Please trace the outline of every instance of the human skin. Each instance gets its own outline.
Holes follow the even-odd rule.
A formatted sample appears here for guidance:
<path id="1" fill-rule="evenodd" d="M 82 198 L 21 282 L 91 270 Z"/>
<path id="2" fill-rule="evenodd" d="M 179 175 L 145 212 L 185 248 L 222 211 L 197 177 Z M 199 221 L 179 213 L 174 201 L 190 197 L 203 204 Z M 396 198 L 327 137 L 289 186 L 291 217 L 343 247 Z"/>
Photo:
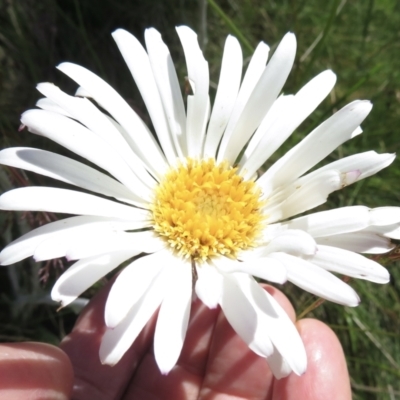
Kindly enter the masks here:
<path id="1" fill-rule="evenodd" d="M 336 336 L 328 326 L 317 320 L 305 319 L 295 322 L 306 348 L 308 359 L 307 373 L 300 377 L 293 374 L 281 380 L 275 380 L 264 359 L 254 354 L 232 329 L 219 308 L 210 310 L 198 300 L 194 301 L 185 343 L 176 366 L 168 375 L 161 375 L 155 362 L 152 346 L 155 322 L 154 316 L 118 364 L 111 366 L 101 365 L 98 354 L 101 338 L 105 330 L 104 321 L 104 306 L 110 286 L 109 284 L 91 301 L 81 314 L 73 330 L 61 343 L 61 349 L 40 343 L 17 343 L 0 345 L 0 399 L 17 400 L 71 399 L 78 400 L 126 400 L 135 399 L 192 400 L 196 399 L 207 400 L 346 400 L 351 399 L 350 383 L 342 348 Z M 294 322 L 296 313 L 287 298 L 277 289 L 265 286 L 286 311 Z"/>

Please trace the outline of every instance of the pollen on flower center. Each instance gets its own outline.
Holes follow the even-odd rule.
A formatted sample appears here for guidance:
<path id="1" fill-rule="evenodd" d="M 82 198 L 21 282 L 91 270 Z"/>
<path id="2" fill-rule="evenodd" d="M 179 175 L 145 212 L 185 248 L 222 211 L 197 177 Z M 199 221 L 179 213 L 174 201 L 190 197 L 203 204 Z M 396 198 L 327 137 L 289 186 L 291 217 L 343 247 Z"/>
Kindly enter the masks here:
<path id="1" fill-rule="evenodd" d="M 224 255 L 230 257 L 235 257 L 238 251 L 244 249 L 255 246 L 259 235 L 264 217 L 260 210 L 263 204 L 260 198 L 260 191 L 253 181 L 246 181 L 237 174 L 237 169 L 230 166 L 225 162 L 216 165 L 215 160 L 211 159 L 198 161 L 188 158 L 185 162 L 167 172 L 155 190 L 155 197 L 151 207 L 154 223 L 154 229 L 179 255 L 199 261 L 203 261 L 217 255 Z"/>

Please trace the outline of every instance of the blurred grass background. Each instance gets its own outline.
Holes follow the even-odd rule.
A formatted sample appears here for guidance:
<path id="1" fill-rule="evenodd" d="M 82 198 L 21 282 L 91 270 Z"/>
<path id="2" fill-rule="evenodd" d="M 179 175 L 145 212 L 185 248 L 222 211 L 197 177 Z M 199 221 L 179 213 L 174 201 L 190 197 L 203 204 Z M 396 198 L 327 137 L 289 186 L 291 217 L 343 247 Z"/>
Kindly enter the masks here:
<path id="1" fill-rule="evenodd" d="M 284 89 L 285 93 L 293 93 L 319 72 L 330 67 L 338 76 L 338 83 L 329 97 L 297 131 L 275 158 L 303 137 L 317 124 L 350 101 L 358 98 L 373 100 L 374 109 L 363 125 L 364 133 L 341 147 L 330 156 L 328 161 L 351 154 L 373 149 L 379 152 L 397 152 L 399 147 L 400 100 L 400 3 L 396 0 L 328 0 L 324 2 L 316 0 L 175 0 L 159 1 L 99 0 L 95 2 L 72 0 L 0 0 L 0 119 L 1 147 L 28 146 L 64 151 L 48 141 L 25 131 L 18 132 L 20 113 L 33 106 L 40 96 L 34 86 L 39 82 L 53 82 L 71 94 L 77 87 L 54 68 L 61 61 L 71 61 L 87 67 L 105 79 L 125 97 L 144 119 L 149 120 L 137 90 L 110 34 L 115 28 L 125 28 L 142 40 L 144 28 L 154 26 L 159 30 L 170 48 L 183 85 L 186 71 L 183 56 L 174 27 L 184 23 L 198 31 L 201 45 L 209 62 L 214 95 L 224 41 L 229 32 L 241 41 L 246 63 L 260 40 L 267 42 L 273 50 L 286 31 L 294 31 L 298 41 L 298 50 L 294 68 Z M 400 399 L 400 274 L 395 253 L 379 260 L 391 271 L 391 282 L 383 286 L 355 280 L 349 281 L 363 299 L 359 308 L 351 309 L 326 302 L 307 315 L 323 320 L 335 330 L 344 347 L 351 376 L 354 399 Z M 56 344 L 71 329 L 76 317 L 74 310 L 68 309 L 56 312 L 57 306 L 50 301 L 49 294 L 53 282 L 66 266 L 64 259 L 43 265 L 27 260 L 16 265 L 0 269 L 0 341 L 38 340 Z M 399 177 L 400 164 L 397 159 L 392 166 L 377 175 L 334 194 L 324 208 L 360 204 L 371 206 L 400 205 Z M 0 213 L 1 247 L 32 228 L 58 217 L 47 213 L 4 213 Z M 47 182 L 45 178 L 3 167 L 0 171 L 0 192 L 24 185 L 39 185 Z M 288 284 L 283 288 L 300 314 L 316 299 Z M 88 298 L 95 292 L 95 288 L 87 293 Z"/>

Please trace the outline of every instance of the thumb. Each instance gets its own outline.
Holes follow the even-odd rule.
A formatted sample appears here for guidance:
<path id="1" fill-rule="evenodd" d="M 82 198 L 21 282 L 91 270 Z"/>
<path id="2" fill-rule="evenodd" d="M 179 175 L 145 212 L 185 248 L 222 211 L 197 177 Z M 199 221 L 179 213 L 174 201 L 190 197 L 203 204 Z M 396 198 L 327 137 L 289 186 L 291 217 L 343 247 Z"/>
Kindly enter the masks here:
<path id="1" fill-rule="evenodd" d="M 48 399 L 61 400 L 65 400 L 69 399 L 72 391 L 73 373 L 71 364 L 66 354 L 58 348 L 47 344 L 28 342 L 22 343 L 4 343 L 0 344 L 0 399 L 17 400 L 21 399 L 32 400 Z"/>

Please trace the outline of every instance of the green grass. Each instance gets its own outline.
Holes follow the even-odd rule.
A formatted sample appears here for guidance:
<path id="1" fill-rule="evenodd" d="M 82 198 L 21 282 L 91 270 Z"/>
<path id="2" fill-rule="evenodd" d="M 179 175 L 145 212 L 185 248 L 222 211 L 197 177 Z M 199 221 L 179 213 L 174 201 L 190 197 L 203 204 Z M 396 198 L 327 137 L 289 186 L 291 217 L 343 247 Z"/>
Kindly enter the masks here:
<path id="1" fill-rule="evenodd" d="M 220 62 L 224 41 L 228 33 L 235 35 L 241 42 L 246 62 L 260 40 L 267 42 L 273 50 L 286 31 L 295 31 L 298 42 L 298 50 L 294 68 L 284 89 L 286 93 L 293 93 L 319 72 L 330 67 L 338 76 L 338 82 L 333 92 L 283 147 L 277 156 L 297 142 L 326 117 L 353 99 L 371 99 L 375 107 L 363 125 L 363 135 L 343 145 L 329 157 L 328 161 L 351 154 L 372 149 L 381 152 L 397 152 L 400 144 L 398 133 L 400 123 L 400 3 L 396 0 L 365 1 L 271 0 L 188 1 L 180 0 L 141 2 L 101 0 L 94 2 L 44 0 L 39 2 L 14 0 L 0 3 L 0 119 L 1 147 L 16 146 L 29 146 L 66 151 L 26 131 L 18 133 L 19 114 L 33 105 L 40 96 L 34 86 L 41 81 L 53 82 L 73 94 L 75 86 L 54 68 L 58 63 L 68 60 L 85 66 L 104 78 L 122 94 L 144 119 L 148 120 L 144 106 L 110 34 L 116 28 L 123 27 L 142 39 L 145 27 L 154 26 L 161 31 L 170 48 L 182 78 L 185 73 L 183 57 L 174 28 L 178 24 L 187 24 L 199 31 L 201 43 L 209 63 L 213 84 L 218 81 Z M 328 323 L 339 336 L 347 357 L 355 399 L 393 399 L 400 395 L 400 274 L 397 262 L 387 257 L 380 261 L 391 271 L 392 281 L 384 286 L 353 280 L 349 281 L 363 299 L 359 308 L 351 309 L 325 302 L 309 314 Z M 0 271 L 0 341 L 35 340 L 57 343 L 73 324 L 76 314 L 69 309 L 56 313 L 56 307 L 49 300 L 49 292 L 55 279 L 67 266 L 63 260 L 40 266 L 28 260 Z M 334 194 L 324 208 L 360 204 L 371 206 L 400 205 L 400 165 L 397 159 L 392 166 L 377 175 Z M 30 229 L 58 217 L 42 213 L 0 213 L 1 247 Z M 0 190 L 5 191 L 14 187 L 45 184 L 46 178 L 5 168 L 0 171 Z M 316 299 L 288 284 L 282 287 L 300 313 Z M 97 289 L 93 288 L 87 295 L 92 295 Z"/>

